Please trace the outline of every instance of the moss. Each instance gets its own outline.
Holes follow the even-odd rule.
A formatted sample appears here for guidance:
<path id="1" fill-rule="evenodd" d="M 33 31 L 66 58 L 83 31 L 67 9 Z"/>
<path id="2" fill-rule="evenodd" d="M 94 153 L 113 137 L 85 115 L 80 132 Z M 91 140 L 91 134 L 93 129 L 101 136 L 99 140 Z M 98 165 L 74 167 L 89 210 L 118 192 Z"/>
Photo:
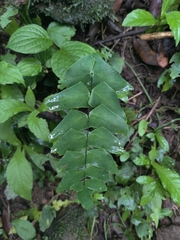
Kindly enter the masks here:
<path id="1" fill-rule="evenodd" d="M 44 237 L 48 238 L 48 240 L 82 240 L 89 239 L 89 236 L 85 227 L 86 221 L 83 210 L 81 208 L 77 207 L 75 208 L 73 207 L 68 210 L 67 211 L 65 215 L 59 219 L 53 222 L 50 227 L 46 232 Z"/>
<path id="2" fill-rule="evenodd" d="M 63 0 L 59 1 L 55 0 L 32 0 L 31 4 L 36 7 L 36 9 L 40 12 L 44 13 L 48 16 L 52 17 L 55 20 L 61 23 L 71 24 L 75 25 L 79 25 L 83 28 L 85 24 L 91 23 L 98 22 L 102 20 L 104 18 L 108 16 L 108 17 L 113 18 L 113 2 L 116 0 L 105 0 L 101 1 L 97 0 Z"/>

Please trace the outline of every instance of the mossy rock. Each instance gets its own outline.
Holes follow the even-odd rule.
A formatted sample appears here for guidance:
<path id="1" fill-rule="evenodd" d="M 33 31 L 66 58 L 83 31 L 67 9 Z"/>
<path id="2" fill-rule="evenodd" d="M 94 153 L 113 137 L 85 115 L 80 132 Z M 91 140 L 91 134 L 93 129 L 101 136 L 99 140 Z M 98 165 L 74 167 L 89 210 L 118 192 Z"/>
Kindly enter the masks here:
<path id="1" fill-rule="evenodd" d="M 71 207 L 68 209 L 63 209 L 67 211 L 66 212 L 65 214 L 53 222 L 50 227 L 45 233 L 43 239 L 48 240 L 86 240 L 90 239 L 90 237 L 87 231 L 86 226 L 86 222 L 87 220 L 85 216 L 84 217 L 84 212 L 82 208 L 78 207 Z"/>

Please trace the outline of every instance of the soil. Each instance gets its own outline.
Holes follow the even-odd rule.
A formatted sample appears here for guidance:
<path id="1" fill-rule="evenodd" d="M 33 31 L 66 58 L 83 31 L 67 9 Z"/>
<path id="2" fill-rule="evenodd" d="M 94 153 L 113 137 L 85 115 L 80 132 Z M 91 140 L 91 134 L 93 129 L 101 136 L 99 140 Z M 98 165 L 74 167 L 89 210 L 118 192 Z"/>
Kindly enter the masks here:
<path id="1" fill-rule="evenodd" d="M 174 86 L 166 92 L 162 92 L 160 88 L 157 87 L 157 81 L 162 73 L 168 66 L 165 69 L 160 67 L 147 65 L 148 64 L 143 63 L 133 48 L 133 41 L 134 35 L 128 37 L 106 43 L 102 46 L 107 46 L 111 49 L 116 52 L 122 57 L 124 61 L 128 62 L 142 82 L 148 93 L 154 103 L 160 98 L 159 102 L 151 116 L 151 126 L 156 128 L 159 121 L 157 118 L 157 113 L 159 113 L 161 117 L 161 125 L 174 120 L 175 119 L 180 117 L 176 110 L 180 107 L 180 93 Z M 136 110 L 138 117 L 142 117 L 150 112 L 153 106 L 151 105 L 138 80 L 129 67 L 125 65 L 121 74 L 127 82 L 128 81 L 133 87 L 132 96 L 139 94 L 138 96 L 133 98 L 134 99 L 126 104 L 129 106 Z M 180 239 L 180 228 L 179 213 L 177 210 L 172 219 L 166 218 L 161 221 L 159 227 L 155 232 L 153 239 L 160 240 L 164 240 L 171 239 L 176 240 Z M 46 185 L 46 181 L 42 187 L 39 187 L 38 183 L 34 183 L 33 194 L 32 192 L 33 199 L 32 201 L 34 206 L 38 206 L 38 209 L 42 209 L 43 206 L 51 200 L 55 193 L 57 183 Z M 180 171 L 180 158 L 179 154 L 180 150 L 180 135 L 179 128 L 175 129 L 170 126 L 168 126 L 162 131 L 170 146 L 170 157 L 176 160 L 176 168 L 179 173 Z M 27 209 L 31 207 L 29 202 L 17 196 L 14 200 L 7 200 L 4 191 L 6 186 L 2 185 L 0 188 L 0 206 L 7 209 L 10 208 L 12 216 L 16 216 L 19 211 Z M 109 216 L 115 214 L 113 210 L 105 208 L 100 212 L 98 220 L 99 224 L 97 228 L 96 240 L 104 240 L 103 224 L 105 220 L 109 220 Z M 102 34 L 96 33 L 91 39 L 89 36 L 89 25 L 85 32 L 78 31 L 74 39 L 86 42 L 92 45 L 101 39 Z M 110 239 L 126 239 L 120 229 L 115 227 L 111 227 L 110 232 L 111 232 Z M 0 54 L 3 55 L 6 51 L 4 46 L 9 38 L 0 31 Z M 110 29 L 103 25 L 104 29 L 103 30 L 104 37 L 115 36 L 116 34 Z M 122 18 L 126 15 L 127 10 L 123 4 L 118 12 L 118 16 Z M 167 55 L 169 60 L 173 53 L 180 50 L 180 46 L 175 47 L 173 46 L 169 51 Z M 157 50 L 160 41 L 150 41 L 152 49 Z M 151 1 L 140 1 L 142 6 L 147 9 Z M 82 239 L 80 238 L 69 238 L 65 236 L 61 239 Z M 38 240 L 43 239 L 38 232 L 37 238 Z M 20 238 L 14 235 L 13 239 L 20 240 Z M 97 44 L 96 48 L 103 47 L 98 45 Z M 180 122 L 178 121 L 176 123 L 178 127 Z M 80 210 L 83 219 L 84 214 Z M 61 199 L 65 198 L 62 194 Z M 73 226 L 77 219 L 74 220 Z M 85 237 L 84 240 L 89 238 Z M 37 225 L 35 222 L 35 228 Z M 0 238 L 0 240 L 5 238 Z"/>

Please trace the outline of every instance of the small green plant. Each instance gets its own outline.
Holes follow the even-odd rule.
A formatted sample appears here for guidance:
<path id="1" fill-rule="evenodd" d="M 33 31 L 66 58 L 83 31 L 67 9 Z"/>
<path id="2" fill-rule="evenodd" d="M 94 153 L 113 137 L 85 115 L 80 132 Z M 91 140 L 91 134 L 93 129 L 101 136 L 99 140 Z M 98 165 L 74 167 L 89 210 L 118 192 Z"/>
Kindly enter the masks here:
<path id="1" fill-rule="evenodd" d="M 163 0 L 162 3 L 161 13 L 159 17 L 155 18 L 151 13 L 145 10 L 139 9 L 134 10 L 130 13 L 127 15 L 122 24 L 124 26 L 135 26 L 139 27 L 144 26 L 148 26 L 152 27 L 153 26 L 157 28 L 156 32 L 157 31 L 164 31 L 164 27 L 168 25 L 170 28 L 172 32 L 177 46 L 180 40 L 179 30 L 180 22 L 180 14 L 178 10 L 179 3 L 175 0 Z"/>
<path id="2" fill-rule="evenodd" d="M 166 91 L 172 87 L 176 82 L 180 76 L 180 53 L 175 53 L 172 57 L 169 62 L 171 64 L 170 68 L 166 69 L 161 75 L 159 78 L 158 82 L 158 86 L 159 88 L 162 84 L 163 85 L 162 92 Z"/>

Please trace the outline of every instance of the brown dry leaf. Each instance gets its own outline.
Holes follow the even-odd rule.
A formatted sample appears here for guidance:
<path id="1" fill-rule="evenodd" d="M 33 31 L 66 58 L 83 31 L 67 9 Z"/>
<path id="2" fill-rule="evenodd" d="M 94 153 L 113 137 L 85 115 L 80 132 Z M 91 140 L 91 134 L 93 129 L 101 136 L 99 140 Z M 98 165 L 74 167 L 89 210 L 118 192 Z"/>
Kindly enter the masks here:
<path id="1" fill-rule="evenodd" d="M 149 12 L 155 17 L 158 17 L 159 16 L 161 12 L 162 0 L 152 0 L 149 8 Z"/>
<path id="2" fill-rule="evenodd" d="M 116 0 L 113 5 L 114 14 L 116 14 L 118 11 L 123 1 L 124 0 Z"/>
<path id="3" fill-rule="evenodd" d="M 10 215 L 7 210 L 3 209 L 2 216 L 2 223 L 3 229 L 6 234 L 7 236 L 12 226 L 10 219 Z M 12 235 L 9 235 L 9 239 L 8 237 L 9 240 L 12 239 Z"/>
<path id="4" fill-rule="evenodd" d="M 147 42 L 139 39 L 135 39 L 134 37 L 133 42 L 134 48 L 137 54 L 138 54 L 142 61 L 146 63 L 147 64 L 155 66 L 161 66 L 163 68 L 167 66 L 168 64 L 168 60 L 164 55 L 163 53 L 157 53 L 152 50 Z"/>

